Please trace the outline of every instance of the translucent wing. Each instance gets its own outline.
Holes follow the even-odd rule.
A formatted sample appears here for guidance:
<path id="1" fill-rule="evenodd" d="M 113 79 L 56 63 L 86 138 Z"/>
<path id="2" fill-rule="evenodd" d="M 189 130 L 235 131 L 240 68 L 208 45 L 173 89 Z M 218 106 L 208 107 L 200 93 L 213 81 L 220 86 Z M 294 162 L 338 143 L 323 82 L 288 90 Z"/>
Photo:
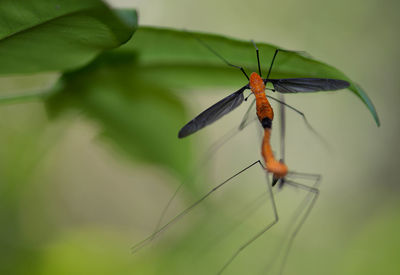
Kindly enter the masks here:
<path id="1" fill-rule="evenodd" d="M 256 101 L 254 98 L 250 105 L 243 118 L 238 128 L 238 130 L 242 130 L 249 125 L 249 124 L 257 119 L 256 113 L 254 108 L 252 107 L 255 105 Z M 253 113 L 253 117 L 252 115 Z"/>
<path id="2" fill-rule="evenodd" d="M 350 86 L 349 82 L 342 80 L 333 79 L 315 78 L 291 78 L 287 79 L 268 79 L 268 82 L 271 82 L 273 85 L 275 90 L 282 93 L 299 93 L 308 92 L 325 91 L 329 91 L 342 89 L 346 88 Z"/>
<path id="3" fill-rule="evenodd" d="M 243 91 L 247 89 L 248 85 L 244 86 L 234 93 L 224 98 L 201 113 L 192 120 L 185 125 L 179 132 L 177 137 L 181 138 L 185 137 L 199 130 L 221 118 L 223 116 L 233 110 L 241 104 L 244 100 Z"/>

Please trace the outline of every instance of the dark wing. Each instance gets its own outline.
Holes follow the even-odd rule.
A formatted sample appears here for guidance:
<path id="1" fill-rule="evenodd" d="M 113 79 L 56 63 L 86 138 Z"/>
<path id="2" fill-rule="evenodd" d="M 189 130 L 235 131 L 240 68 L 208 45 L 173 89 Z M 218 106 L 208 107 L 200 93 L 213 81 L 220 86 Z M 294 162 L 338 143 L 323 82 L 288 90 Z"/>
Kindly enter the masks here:
<path id="1" fill-rule="evenodd" d="M 315 78 L 291 78 L 287 79 L 268 79 L 268 82 L 271 82 L 273 85 L 275 90 L 282 93 L 301 93 L 306 92 L 325 91 L 329 91 L 343 89 L 349 87 L 350 83 L 346 81 L 342 80 L 333 79 Z"/>
<path id="2" fill-rule="evenodd" d="M 185 125 L 178 133 L 178 137 L 181 138 L 185 137 L 197 131 L 214 122 L 240 105 L 244 101 L 243 91 L 248 88 L 248 84 L 234 93 L 224 98 L 201 113 L 192 120 Z"/>

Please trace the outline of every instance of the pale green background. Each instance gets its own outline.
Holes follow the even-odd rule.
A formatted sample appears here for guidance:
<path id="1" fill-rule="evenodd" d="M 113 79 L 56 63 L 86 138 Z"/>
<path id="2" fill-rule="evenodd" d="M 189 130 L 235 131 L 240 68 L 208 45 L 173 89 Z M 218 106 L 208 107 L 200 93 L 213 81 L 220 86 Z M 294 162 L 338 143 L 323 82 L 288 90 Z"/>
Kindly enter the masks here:
<path id="1" fill-rule="evenodd" d="M 316 0 L 298 1 L 181 1 L 116 1 L 109 3 L 121 7 L 134 7 L 139 10 L 139 24 L 212 32 L 242 39 L 251 39 L 275 44 L 288 49 L 305 50 L 314 57 L 338 68 L 362 86 L 374 103 L 381 120 L 381 127 L 377 128 L 367 109 L 351 92 L 345 91 L 327 94 L 295 95 L 286 97 L 287 102 L 302 110 L 319 133 L 324 136 L 329 144 L 328 149 L 310 132 L 296 115 L 288 113 L 287 138 L 287 163 L 292 170 L 323 174 L 321 196 L 313 213 L 296 241 L 285 274 L 399 274 L 400 233 L 399 172 L 399 75 L 399 1 L 320 1 Z M 50 128 L 46 127 L 50 137 L 62 127 L 68 127 L 68 131 L 37 144 L 34 138 L 47 121 L 43 105 L 39 103 L 30 103 L 0 107 L 0 120 L 2 147 L 2 162 L 11 166 L 20 155 L 26 156 L 50 152 L 44 161 L 33 167 L 15 166 L 15 170 L 2 171 L 1 177 L 14 179 L 24 199 L 17 216 L 24 239 L 22 243 L 38 252 L 36 258 L 29 258 L 21 269 L 20 274 L 152 274 L 137 269 L 134 256 L 129 253 L 130 245 L 151 231 L 163 206 L 179 182 L 164 169 L 125 161 L 96 138 L 96 126 L 88 120 L 52 124 Z M 214 180 L 203 184 L 213 185 L 260 157 L 257 125 L 252 125 L 209 161 Z M 185 100 L 190 118 L 231 91 L 213 90 L 196 90 L 177 93 Z M 194 148 L 206 148 L 215 140 L 237 124 L 245 108 L 243 108 L 194 137 Z M 38 77 L 14 77 L 0 80 L 0 93 L 25 91 L 50 84 L 48 76 Z M 35 171 L 22 187 L 17 179 L 29 171 Z M 140 264 L 153 266 L 153 253 Z M 275 256 L 269 251 L 264 254 L 267 260 Z M 282 214 L 291 207 L 289 198 Z M 276 149 L 278 136 L 275 132 L 273 143 Z M 246 192 L 246 181 L 242 186 L 241 192 Z M 251 266 L 247 266 L 248 273 L 253 275 Z M 165 269 L 162 274 L 174 274 Z M 181 201 L 181 207 L 190 202 Z"/>

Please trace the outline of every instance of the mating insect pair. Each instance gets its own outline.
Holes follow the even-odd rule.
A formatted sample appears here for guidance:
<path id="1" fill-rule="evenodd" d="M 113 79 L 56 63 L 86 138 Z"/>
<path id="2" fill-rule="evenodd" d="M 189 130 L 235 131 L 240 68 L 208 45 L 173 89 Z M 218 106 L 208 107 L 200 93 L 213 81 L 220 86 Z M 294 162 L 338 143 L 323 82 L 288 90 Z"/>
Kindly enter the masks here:
<path id="1" fill-rule="evenodd" d="M 320 175 L 294 172 L 289 169 L 283 161 L 284 149 L 284 138 L 285 118 L 284 107 L 288 107 L 303 115 L 300 111 L 288 105 L 282 100 L 278 100 L 268 96 L 282 104 L 281 109 L 281 160 L 276 160 L 270 143 L 271 132 L 274 116 L 274 112 L 265 93 L 267 83 L 271 83 L 273 87 L 272 91 L 283 93 L 303 93 L 321 91 L 329 91 L 347 88 L 350 84 L 343 80 L 319 78 L 303 78 L 269 79 L 277 55 L 281 50 L 275 50 L 266 78 L 262 78 L 259 54 L 259 50 L 255 44 L 258 68 L 258 73 L 253 72 L 249 77 L 242 67 L 231 64 L 202 41 L 198 39 L 202 44 L 228 65 L 241 70 L 249 82 L 234 93 L 224 98 L 200 114 L 184 126 L 179 132 L 178 137 L 183 139 L 219 119 L 239 106 L 245 100 L 243 91 L 250 89 L 255 98 L 256 112 L 259 121 L 264 132 L 261 148 L 262 160 L 257 160 L 214 188 L 163 226 L 158 225 L 156 231 L 147 238 L 133 247 L 134 252 L 147 244 L 172 224 L 191 211 L 212 194 L 230 182 L 236 177 L 254 166 L 258 165 L 266 172 L 267 180 L 267 187 L 274 216 L 273 220 L 257 233 L 246 241 L 228 256 L 225 262 L 221 264 L 218 274 L 222 274 L 241 252 L 276 224 L 279 218 L 272 187 L 278 183 L 279 188 L 286 184 L 311 193 L 302 204 L 303 208 L 299 214 L 283 255 L 279 273 L 283 271 L 290 249 L 296 236 L 307 218 L 317 199 L 319 192 L 317 188 L 321 179 Z M 294 181 L 293 178 L 305 178 L 314 182 L 311 186 Z M 269 180 L 268 173 L 272 173 L 272 185 Z M 241 128 L 245 126 L 246 120 L 241 123 Z M 254 105 L 251 104 L 249 110 Z"/>

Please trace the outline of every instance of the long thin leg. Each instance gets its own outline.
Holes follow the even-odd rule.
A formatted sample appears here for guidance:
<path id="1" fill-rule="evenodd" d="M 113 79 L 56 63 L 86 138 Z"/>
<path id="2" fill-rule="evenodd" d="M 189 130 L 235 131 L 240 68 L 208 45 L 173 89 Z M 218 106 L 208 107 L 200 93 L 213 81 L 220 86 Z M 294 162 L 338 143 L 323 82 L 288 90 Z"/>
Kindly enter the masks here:
<path id="1" fill-rule="evenodd" d="M 302 54 L 306 53 L 302 51 L 293 51 L 280 49 L 276 49 L 273 56 L 268 72 L 267 76 L 265 80 L 268 80 L 271 72 L 272 70 L 273 65 L 276 57 L 279 51 L 280 52 L 285 52 L 300 53 L 304 53 Z"/>
<path id="2" fill-rule="evenodd" d="M 258 68 L 260 77 L 262 77 L 261 69 L 260 64 L 259 54 L 259 50 L 254 41 L 252 39 L 251 41 L 253 44 L 256 50 L 257 60 L 258 64 Z"/>
<path id="3" fill-rule="evenodd" d="M 181 183 L 180 183 L 171 197 L 168 201 L 166 205 L 161 213 L 161 214 L 158 220 L 155 228 L 154 233 L 157 233 L 166 214 L 170 206 L 184 184 L 183 182 Z M 153 238 L 150 239 L 150 241 L 152 241 L 156 235 L 154 235 Z"/>
<path id="4" fill-rule="evenodd" d="M 220 184 L 215 187 L 210 191 L 190 206 L 177 215 L 167 223 L 149 236 L 143 240 L 132 247 L 132 253 L 135 253 L 151 242 L 151 241 L 170 226 L 176 222 L 198 205 L 213 193 L 219 189 L 231 180 L 237 176 L 250 168 L 258 163 L 262 166 L 260 160 L 258 160 L 235 174 Z"/>
<path id="5" fill-rule="evenodd" d="M 306 122 L 307 120 L 303 112 L 302 112 L 296 108 L 284 102 L 286 101 L 278 99 L 277 99 L 271 96 L 267 95 L 266 96 L 266 97 L 273 100 L 290 109 L 294 111 L 303 117 L 303 118 Z"/>
<path id="6" fill-rule="evenodd" d="M 241 246 L 235 252 L 224 265 L 217 274 L 222 274 L 224 271 L 241 252 L 256 240 L 260 237 L 279 221 L 279 218 L 275 201 L 274 196 L 272 190 L 271 184 L 269 180 L 268 173 L 266 173 L 267 183 L 268 192 L 269 192 L 274 215 L 274 219 L 275 220 L 270 223 L 264 228 L 256 234 Z M 259 163 L 265 171 L 265 167 L 259 161 Z"/>
<path id="7" fill-rule="evenodd" d="M 268 79 L 270 75 L 272 69 L 276 56 L 277 55 L 279 51 L 283 51 L 279 49 L 276 49 L 271 62 L 268 72 L 266 79 Z"/>
<path id="8" fill-rule="evenodd" d="M 205 249 L 203 254 L 207 254 L 209 252 L 208 251 L 212 250 L 215 245 L 221 242 L 225 239 L 231 234 L 241 225 L 247 220 L 253 216 L 261 206 L 265 204 L 268 199 L 264 198 L 266 197 L 268 192 L 266 191 L 267 192 L 262 192 L 256 199 L 242 208 L 239 214 L 241 215 L 236 214 L 240 217 L 237 222 L 233 224 L 230 228 L 218 236 L 213 239 L 210 243 L 212 243 L 212 247 L 208 246 L 206 251 Z"/>
<path id="9" fill-rule="evenodd" d="M 222 138 L 216 142 L 211 147 L 210 151 L 213 152 L 217 149 L 228 140 L 234 136 L 258 118 L 255 115 L 253 120 L 250 117 L 251 112 L 253 111 L 253 107 L 255 103 L 255 99 L 253 99 L 244 115 L 240 124 L 237 130 L 234 129 L 230 131 Z M 267 96 L 268 98 L 273 100 L 279 103 L 281 107 L 285 107 L 290 109 L 301 116 L 308 129 L 319 138 L 324 145 L 329 148 L 328 142 L 316 131 L 308 121 L 304 113 L 292 106 L 284 102 L 284 100 L 280 100 L 268 95 Z M 281 131 L 281 159 L 283 162 L 284 158 L 284 144 L 283 146 L 285 137 L 282 137 L 285 133 Z M 285 131 L 285 125 L 281 126 L 281 130 Z M 284 112 L 284 108 L 281 108 L 280 110 Z M 285 117 L 285 114 L 283 114 L 283 117 Z M 282 114 L 281 112 L 281 118 Z"/>
<path id="10" fill-rule="evenodd" d="M 281 116 L 280 120 L 281 124 L 280 129 L 280 150 L 281 148 L 280 156 L 281 162 L 285 163 L 284 162 L 285 154 L 285 143 L 286 127 L 286 123 L 285 108 L 284 108 L 286 104 L 285 105 L 281 104 L 279 107 L 280 115 Z M 280 100 L 283 104 L 284 102 L 284 97 L 281 93 L 280 98 Z M 303 114 L 303 118 L 305 119 L 305 117 Z"/>
<path id="11" fill-rule="evenodd" d="M 306 117 L 302 112 L 295 108 L 285 103 L 284 100 L 279 100 L 275 98 L 268 95 L 267 96 L 267 97 L 291 109 L 302 116 L 305 123 L 308 129 L 321 140 L 325 147 L 329 149 L 330 148 L 329 144 L 324 137 L 321 136 L 312 126 L 308 121 Z M 265 82 L 267 82 L 269 77 L 272 70 L 273 65 L 277 55 L 279 51 L 286 52 L 290 52 L 303 53 L 303 56 L 305 52 L 293 51 L 286 50 L 280 49 L 276 49 L 276 50 L 273 56 Z M 273 88 L 272 91 L 276 91 Z"/>
<path id="12" fill-rule="evenodd" d="M 325 138 L 320 135 L 309 122 L 305 114 L 296 108 L 284 102 L 284 100 L 277 99 L 274 97 L 267 95 L 266 94 L 267 98 L 268 98 L 279 103 L 280 105 L 285 107 L 288 108 L 301 116 L 306 126 L 317 138 L 321 140 L 325 147 L 329 148 L 329 145 Z M 253 121 L 253 119 L 249 120 L 250 114 L 255 103 L 255 99 L 253 99 L 253 100 L 249 106 L 239 126 L 239 130 L 242 130 L 252 122 L 256 120 L 256 116 Z M 281 160 L 284 160 L 284 148 L 281 147 Z M 284 137 L 283 139 L 281 135 L 281 144 L 284 143 Z M 281 130 L 286 128 L 281 126 Z M 280 108 L 281 112 L 282 112 L 283 108 Z"/>
<path id="13" fill-rule="evenodd" d="M 305 191 L 310 192 L 312 198 L 310 202 L 310 196 L 306 196 L 298 208 L 298 211 L 294 214 L 296 218 L 292 222 L 297 224 L 294 229 L 289 238 L 288 243 L 284 252 L 278 274 L 282 274 L 284 270 L 287 260 L 295 239 L 308 217 L 312 210 L 319 196 L 319 191 L 318 187 L 321 181 L 321 175 L 316 174 L 312 174 L 300 173 L 293 172 L 290 176 L 298 177 L 302 178 L 315 179 L 314 185 L 310 186 L 293 181 L 289 179 L 285 179 L 285 184 L 298 188 Z M 302 215 L 302 213 L 305 209 L 305 211 Z M 291 228 L 291 226 L 288 227 Z"/>
<path id="14" fill-rule="evenodd" d="M 245 71 L 244 71 L 243 67 L 232 64 L 229 62 L 221 55 L 209 46 L 209 45 L 199 38 L 193 35 L 192 35 L 196 40 L 210 51 L 220 59 L 226 64 L 229 66 L 239 69 L 245 76 L 249 81 L 249 78 Z"/>
<path id="15" fill-rule="evenodd" d="M 271 99 L 292 110 L 298 114 L 302 117 L 305 124 L 308 129 L 322 142 L 325 147 L 329 149 L 331 148 L 329 144 L 325 138 L 314 129 L 314 128 L 309 122 L 304 113 L 292 106 L 286 103 L 282 100 L 277 99 L 271 96 L 267 95 L 267 98 Z"/>
<path id="16" fill-rule="evenodd" d="M 219 150 L 220 147 L 232 138 L 242 130 L 254 121 L 256 120 L 249 120 L 250 112 L 255 103 L 255 100 L 253 100 L 245 114 L 238 128 L 235 128 L 231 130 L 212 144 L 205 155 L 204 160 L 200 165 L 203 165 L 215 152 Z M 158 231 L 165 216 L 170 206 L 176 197 L 182 187 L 186 182 L 182 182 L 178 186 L 162 211 L 156 225 L 154 233 Z"/>
<path id="17" fill-rule="evenodd" d="M 291 221 L 287 228 L 283 234 L 285 236 L 289 236 L 286 246 L 284 245 L 276 249 L 275 255 L 282 255 L 280 265 L 278 274 L 282 274 L 286 264 L 292 246 L 296 236 L 305 222 L 313 207 L 317 199 L 319 193 L 318 188 L 321 181 L 321 175 L 317 174 L 290 172 L 287 177 L 295 177 L 308 180 L 313 180 L 315 183 L 309 186 L 295 182 L 289 179 L 285 179 L 285 183 L 288 183 L 288 185 L 293 187 L 300 188 L 306 191 L 310 191 L 309 193 L 298 206 L 296 211 L 292 215 Z M 264 274 L 269 274 L 271 270 L 276 262 L 276 259 L 270 259 L 266 265 L 266 269 L 264 270 Z M 310 202 L 310 196 L 313 196 L 311 203 Z M 293 228 L 294 225 L 296 225 L 294 229 Z M 282 249 L 284 252 L 282 254 Z"/>
<path id="18" fill-rule="evenodd" d="M 293 224 L 297 224 L 288 241 L 288 243 L 284 252 L 278 274 L 282 274 L 295 238 L 308 217 L 319 195 L 319 189 L 317 188 L 321 180 L 321 176 L 316 174 L 299 173 L 295 172 L 290 172 L 285 179 L 281 180 L 279 187 L 282 187 L 287 184 L 301 189 L 310 192 L 304 199 L 299 206 L 297 211 L 294 214 L 294 219 L 292 219 L 292 224 L 287 228 L 291 229 Z M 286 104 L 285 104 L 283 95 L 280 95 L 279 102 L 281 103 L 279 111 L 280 111 L 280 137 L 281 161 L 284 162 L 285 152 L 286 121 L 285 110 Z M 314 184 L 311 187 L 306 185 L 295 182 L 290 179 L 292 177 L 303 178 L 308 179 L 315 180 Z M 309 194 L 314 196 L 309 204 L 310 197 Z M 306 122 L 305 115 L 301 113 Z M 280 254 L 280 248 L 277 254 Z M 302 212 L 306 209 L 303 215 Z"/>

